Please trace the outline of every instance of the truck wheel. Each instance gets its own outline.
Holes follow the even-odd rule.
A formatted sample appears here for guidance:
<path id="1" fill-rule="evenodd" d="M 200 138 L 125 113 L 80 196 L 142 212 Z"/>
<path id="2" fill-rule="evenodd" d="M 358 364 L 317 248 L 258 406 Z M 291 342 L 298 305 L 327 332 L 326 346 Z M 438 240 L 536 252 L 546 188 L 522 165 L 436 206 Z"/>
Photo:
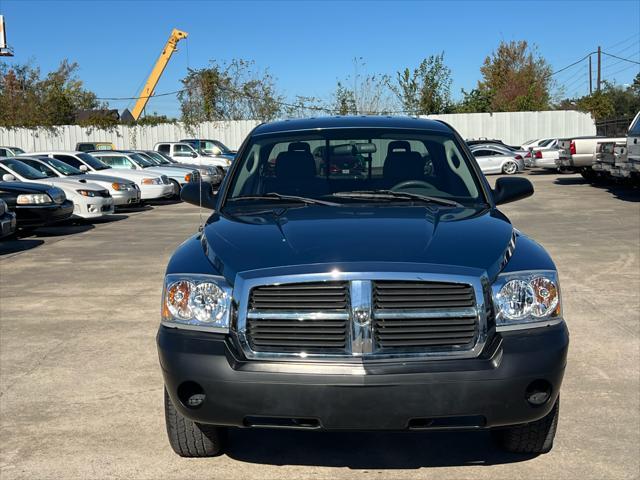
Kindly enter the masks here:
<path id="1" fill-rule="evenodd" d="M 502 168 L 502 172 L 505 174 L 511 175 L 516 173 L 518 169 L 517 163 L 509 161 L 504 164 Z"/>
<path id="2" fill-rule="evenodd" d="M 509 452 L 531 454 L 540 454 L 549 452 L 552 448 L 557 427 L 559 412 L 559 397 L 552 410 L 548 415 L 537 421 L 526 424 L 493 431 L 492 433 L 500 446 Z"/>
<path id="3" fill-rule="evenodd" d="M 211 425 L 199 424 L 190 420 L 179 413 L 173 404 L 165 388 L 164 391 L 164 402 L 166 426 L 170 444 L 175 453 L 183 457 L 210 457 L 219 455 L 223 453 L 226 436 L 226 429 Z"/>

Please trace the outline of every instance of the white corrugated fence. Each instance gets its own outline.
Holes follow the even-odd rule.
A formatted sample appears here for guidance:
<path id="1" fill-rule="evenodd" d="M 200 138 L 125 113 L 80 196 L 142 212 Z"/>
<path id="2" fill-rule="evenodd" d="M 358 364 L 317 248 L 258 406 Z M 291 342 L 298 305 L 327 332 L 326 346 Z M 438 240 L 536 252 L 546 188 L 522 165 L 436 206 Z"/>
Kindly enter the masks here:
<path id="1" fill-rule="evenodd" d="M 195 131 L 188 132 L 181 123 L 170 123 L 153 126 L 136 126 L 132 127 L 121 125 L 111 130 L 90 129 L 74 125 L 57 127 L 53 130 L 43 129 L 12 129 L 0 128 L 0 146 L 14 146 L 22 148 L 26 151 L 57 150 L 73 150 L 78 142 L 96 141 L 101 142 L 112 142 L 118 149 L 152 149 L 157 142 L 168 141 L 177 141 L 183 138 L 195 138 L 216 139 L 233 149 L 238 148 L 249 132 L 261 122 L 251 120 L 208 122 L 200 124 L 194 127 Z"/>
<path id="2" fill-rule="evenodd" d="M 596 135 L 596 127 L 595 122 L 589 113 L 574 111 L 540 111 L 536 112 L 508 112 L 486 113 L 472 113 L 429 115 L 428 118 L 439 119 L 448 123 L 458 131 L 463 138 L 468 139 L 486 138 L 491 139 L 499 139 L 510 145 L 520 145 L 528 140 L 553 137 L 563 138 L 574 136 L 587 136 Z"/>
<path id="3" fill-rule="evenodd" d="M 107 141 L 122 149 L 151 149 L 159 141 L 175 141 L 185 138 L 203 138 L 219 140 L 231 148 L 237 149 L 246 136 L 260 122 L 253 120 L 240 120 L 241 121 L 206 122 L 194 127 L 195 132 L 188 132 L 181 123 L 171 123 L 154 126 L 119 126 L 113 130 L 88 129 L 78 126 L 61 126 L 52 131 L 45 129 L 10 129 L 0 128 L 0 146 L 16 146 L 28 151 L 36 151 L 53 149 L 62 150 L 73 150 L 77 142 L 96 141 Z M 530 139 L 552 137 L 562 137 L 596 135 L 595 123 L 590 114 L 574 111 L 542 111 L 532 112 L 470 113 L 458 114 L 430 115 L 429 118 L 441 119 L 456 128 L 465 139 L 486 138 L 503 140 L 506 144 L 519 145 Z"/>

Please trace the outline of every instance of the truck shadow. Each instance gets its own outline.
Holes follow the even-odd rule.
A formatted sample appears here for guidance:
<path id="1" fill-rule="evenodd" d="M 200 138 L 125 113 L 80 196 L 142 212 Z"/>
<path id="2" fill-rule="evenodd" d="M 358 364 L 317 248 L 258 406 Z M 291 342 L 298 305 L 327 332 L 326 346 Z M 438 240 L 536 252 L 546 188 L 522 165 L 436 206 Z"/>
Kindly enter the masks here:
<path id="1" fill-rule="evenodd" d="M 574 185 L 589 185 L 594 188 L 602 189 L 607 191 L 620 200 L 632 202 L 640 202 L 640 188 L 631 185 L 627 183 L 619 182 L 610 182 L 606 181 L 596 182 L 591 182 L 581 177 L 570 177 L 564 178 L 560 177 L 554 181 L 555 184 L 567 186 Z"/>
<path id="2" fill-rule="evenodd" d="M 417 469 L 423 467 L 432 467 L 505 464 L 526 461 L 536 456 L 506 453 L 494 445 L 489 432 L 374 432 L 316 432 L 230 429 L 230 445 L 227 455 L 234 460 L 256 464 L 343 467 L 354 469 Z"/>

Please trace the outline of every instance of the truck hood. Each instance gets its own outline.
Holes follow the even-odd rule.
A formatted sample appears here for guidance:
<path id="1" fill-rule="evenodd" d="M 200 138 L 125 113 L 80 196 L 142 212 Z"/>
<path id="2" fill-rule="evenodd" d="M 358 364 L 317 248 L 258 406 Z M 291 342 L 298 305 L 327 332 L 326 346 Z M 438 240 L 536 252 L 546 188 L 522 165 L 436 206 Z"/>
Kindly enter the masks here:
<path id="1" fill-rule="evenodd" d="M 236 215 L 214 214 L 205 227 L 202 240 L 206 255 L 216 269 L 232 283 L 237 273 L 245 271 L 298 265 L 325 264 L 399 262 L 422 263 L 469 267 L 486 272 L 492 279 L 502 267 L 506 251 L 513 235 L 513 227 L 505 216 L 495 209 L 481 208 L 448 208 L 434 209 L 424 206 L 367 206 L 351 207 L 305 206 L 286 210 L 279 215 L 269 212 Z"/>

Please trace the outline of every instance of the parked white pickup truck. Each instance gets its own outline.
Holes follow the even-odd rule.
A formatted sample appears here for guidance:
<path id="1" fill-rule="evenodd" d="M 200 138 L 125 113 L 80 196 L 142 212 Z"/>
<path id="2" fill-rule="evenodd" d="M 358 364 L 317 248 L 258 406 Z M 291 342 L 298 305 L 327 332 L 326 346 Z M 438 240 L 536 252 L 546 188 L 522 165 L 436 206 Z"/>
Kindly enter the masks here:
<path id="1" fill-rule="evenodd" d="M 196 151 L 193 146 L 187 143 L 175 142 L 161 142 L 154 145 L 154 150 L 166 154 L 176 161 L 182 163 L 198 164 L 198 165 L 218 167 L 226 172 L 232 162 L 228 158 L 203 154 Z"/>
<path id="2" fill-rule="evenodd" d="M 596 159 L 598 143 L 611 142 L 622 142 L 626 138 L 612 138 L 593 136 L 587 137 L 577 137 L 561 139 L 558 144 L 560 149 L 559 158 L 556 163 L 559 169 L 565 171 L 572 171 L 580 173 L 586 180 L 594 180 L 599 174 L 595 172 L 592 168 Z"/>
<path id="3" fill-rule="evenodd" d="M 608 141 L 599 143 L 597 159 L 593 167 L 594 171 L 599 172 L 603 175 L 609 175 L 614 178 L 620 179 L 629 180 L 636 184 L 640 184 L 640 111 L 630 125 L 626 139 L 619 142 Z"/>

